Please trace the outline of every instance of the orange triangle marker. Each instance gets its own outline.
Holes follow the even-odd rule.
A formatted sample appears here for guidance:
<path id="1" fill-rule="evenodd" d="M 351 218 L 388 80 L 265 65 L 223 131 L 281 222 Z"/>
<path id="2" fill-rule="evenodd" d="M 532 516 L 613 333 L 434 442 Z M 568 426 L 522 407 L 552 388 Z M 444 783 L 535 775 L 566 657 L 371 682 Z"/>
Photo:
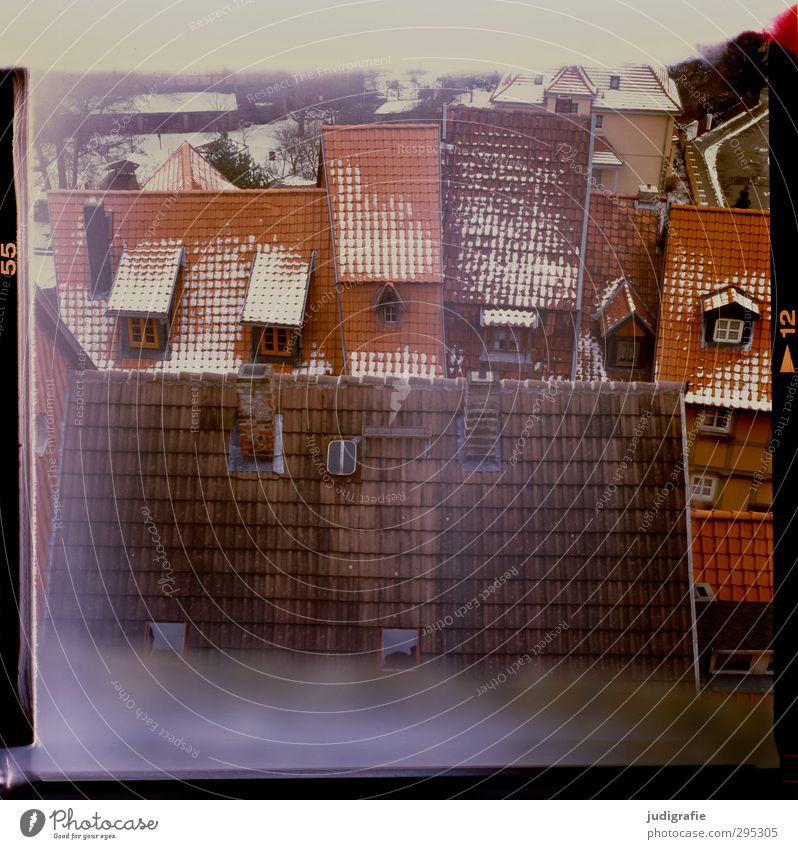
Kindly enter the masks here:
<path id="1" fill-rule="evenodd" d="M 790 353 L 789 348 L 785 348 L 785 350 L 782 362 L 780 369 L 780 373 L 794 373 L 795 369 L 792 358 Z"/>

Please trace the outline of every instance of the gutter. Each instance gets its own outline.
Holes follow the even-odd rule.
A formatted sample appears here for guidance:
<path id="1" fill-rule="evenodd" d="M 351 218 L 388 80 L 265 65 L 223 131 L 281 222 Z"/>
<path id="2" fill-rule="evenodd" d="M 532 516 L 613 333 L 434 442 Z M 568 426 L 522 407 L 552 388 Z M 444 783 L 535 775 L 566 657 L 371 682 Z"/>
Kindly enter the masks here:
<path id="1" fill-rule="evenodd" d="M 577 279 L 576 308 L 574 315 L 575 322 L 571 369 L 571 380 L 575 382 L 578 357 L 579 343 L 583 312 L 583 299 L 584 275 L 590 203 L 595 132 L 596 113 L 591 114 L 585 195 L 581 237 L 579 263 Z"/>
<path id="2" fill-rule="evenodd" d="M 694 681 L 695 691 L 697 695 L 701 693 L 701 682 L 700 677 L 696 603 L 695 598 L 695 583 L 693 557 L 693 539 L 691 523 L 689 472 L 686 413 L 684 392 L 682 387 L 679 396 L 679 402 L 682 436 L 682 449 L 684 464 L 683 472 L 686 501 L 685 514 L 685 519 L 687 538 L 687 559 L 690 612 L 691 618 L 691 637 L 693 653 Z"/>
<path id="3" fill-rule="evenodd" d="M 321 132 L 321 168 L 325 170 L 325 189 L 328 205 L 328 213 L 331 231 L 332 250 L 336 287 L 336 296 L 342 357 L 342 374 L 348 375 L 349 371 L 343 319 L 342 292 L 339 276 L 336 236 L 330 194 L 330 182 L 326 177 L 326 152 L 324 142 L 324 133 Z"/>

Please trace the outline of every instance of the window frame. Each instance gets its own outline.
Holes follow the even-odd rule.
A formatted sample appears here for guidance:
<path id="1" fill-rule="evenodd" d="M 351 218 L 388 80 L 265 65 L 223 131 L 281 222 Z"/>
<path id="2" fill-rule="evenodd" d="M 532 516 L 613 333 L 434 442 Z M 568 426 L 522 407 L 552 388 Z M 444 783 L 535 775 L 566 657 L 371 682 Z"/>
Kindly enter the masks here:
<path id="1" fill-rule="evenodd" d="M 728 649 L 718 649 L 711 652 L 709 671 L 711 675 L 736 675 L 740 676 L 751 675 L 773 675 L 773 650 L 743 649 L 732 650 Z M 719 661 L 721 657 L 747 659 L 748 663 L 747 669 L 729 669 L 719 668 Z"/>
<path id="2" fill-rule="evenodd" d="M 613 74 L 609 78 L 609 90 L 620 90 L 621 76 Z"/>
<path id="3" fill-rule="evenodd" d="M 569 97 L 555 96 L 555 114 L 569 115 L 578 113 L 578 102 L 572 98 Z M 568 108 L 561 108 L 561 104 L 563 107 L 567 104 Z"/>
<path id="4" fill-rule="evenodd" d="M 357 472 L 358 466 L 358 442 L 354 439 L 338 438 L 336 439 L 331 439 L 327 445 L 325 460 L 325 466 L 327 473 L 331 476 L 345 478 L 353 476 Z M 333 471 L 330 464 L 331 452 L 336 445 L 341 445 L 340 452 L 340 467 L 341 471 Z M 347 468 L 344 464 L 346 457 L 344 446 L 345 443 L 350 443 L 354 446 L 353 465 L 351 471 L 346 470 Z"/>
<path id="5" fill-rule="evenodd" d="M 395 301 L 385 301 L 380 304 L 381 317 L 384 324 L 391 325 L 395 325 L 399 324 L 400 313 L 399 304 Z"/>
<path id="6" fill-rule="evenodd" d="M 521 353 L 521 337 L 520 332 L 516 332 L 510 327 L 497 326 L 492 328 L 491 341 L 491 349 L 494 353 L 515 355 Z M 506 343 L 505 347 L 500 346 L 501 341 Z"/>
<path id="7" fill-rule="evenodd" d="M 712 341 L 717 344 L 730 345 L 739 346 L 743 344 L 743 338 L 745 334 L 745 321 L 742 319 L 722 317 L 718 317 L 715 321 L 712 337 Z M 730 338 L 729 333 L 733 325 L 738 326 L 739 330 L 735 338 Z M 722 328 L 725 338 L 719 338 L 719 332 Z"/>
<path id="8" fill-rule="evenodd" d="M 705 408 L 700 411 L 701 421 L 699 428 L 700 432 L 723 434 L 728 434 L 731 432 L 733 415 L 733 410 L 726 408 Z M 726 422 L 725 426 L 720 426 L 714 423 L 708 425 L 706 416 L 711 415 L 715 421 L 720 414 L 724 414 L 726 418 Z"/>
<path id="9" fill-rule="evenodd" d="M 269 325 L 261 328 L 257 351 L 259 356 L 288 358 L 294 355 L 294 341 L 296 336 L 295 331 L 291 328 L 275 325 Z M 281 334 L 285 334 L 285 346 L 284 350 L 280 350 L 280 338 Z M 272 342 L 267 348 L 267 338 L 272 337 Z"/>
<path id="10" fill-rule="evenodd" d="M 400 628 L 402 627 L 388 628 L 384 627 L 379 629 L 379 647 L 378 664 L 380 669 L 386 671 L 400 671 L 418 668 L 420 661 L 420 630 L 417 628 Z M 408 656 L 414 661 L 406 666 L 398 665 L 390 665 L 386 663 L 385 650 L 385 631 L 403 631 L 415 634 L 415 644 L 413 654 Z"/>
<path id="11" fill-rule="evenodd" d="M 690 476 L 690 500 L 705 503 L 710 503 L 714 501 L 717 494 L 718 484 L 718 478 L 713 475 L 695 473 Z M 709 484 L 709 494 L 697 492 L 698 481 L 707 481 Z"/>
<path id="12" fill-rule="evenodd" d="M 603 129 L 603 121 L 604 115 L 600 113 L 594 116 L 594 127 L 597 129 Z"/>
<path id="13" fill-rule="evenodd" d="M 145 636 L 147 653 L 165 657 L 170 656 L 170 652 L 180 656 L 184 656 L 186 652 L 188 641 L 188 623 L 184 622 L 175 622 L 148 620 L 145 625 Z M 171 645 L 167 648 L 156 648 L 154 644 L 154 638 L 152 628 L 154 626 L 163 626 L 165 625 L 177 625 L 182 626 L 183 631 L 181 645 L 179 651 Z"/>
<path id="14" fill-rule="evenodd" d="M 140 350 L 161 350 L 160 337 L 158 329 L 158 322 L 155 318 L 151 318 L 139 316 L 127 316 L 127 341 L 129 349 Z M 139 336 L 138 341 L 135 336 Z"/>
<path id="15" fill-rule="evenodd" d="M 615 349 L 613 359 L 614 368 L 637 368 L 641 357 L 641 346 L 637 341 L 637 337 L 616 336 L 615 341 Z M 621 350 L 625 347 L 631 345 L 631 349 L 633 355 L 631 359 L 621 359 Z"/>

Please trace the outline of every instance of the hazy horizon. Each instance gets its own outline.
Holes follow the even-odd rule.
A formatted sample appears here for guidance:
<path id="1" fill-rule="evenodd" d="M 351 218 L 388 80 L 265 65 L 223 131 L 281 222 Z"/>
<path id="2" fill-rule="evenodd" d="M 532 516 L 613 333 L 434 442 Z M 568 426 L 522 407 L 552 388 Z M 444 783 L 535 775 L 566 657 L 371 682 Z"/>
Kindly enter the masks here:
<path id="1" fill-rule="evenodd" d="M 695 53 L 695 45 L 721 42 L 746 29 L 762 30 L 787 5 L 779 0 L 743 0 L 734 4 L 713 0 L 692 4 L 680 0 L 667 4 L 646 0 L 632 4 L 617 0 L 562 0 L 556 8 L 513 0 L 448 0 L 434 5 L 413 0 L 357 0 L 336 4 L 299 0 L 287 8 L 257 0 L 180 0 L 164 5 L 151 0 L 100 7 L 85 0 L 75 0 L 66 6 L 53 0 L 38 0 L 9 10 L 0 37 L 5 66 L 26 66 L 37 72 L 127 71 L 185 73 L 216 72 L 299 71 L 359 61 L 399 67 L 421 67 L 432 72 L 512 68 L 538 70 L 563 63 L 612 64 L 635 61 L 670 64 Z"/>

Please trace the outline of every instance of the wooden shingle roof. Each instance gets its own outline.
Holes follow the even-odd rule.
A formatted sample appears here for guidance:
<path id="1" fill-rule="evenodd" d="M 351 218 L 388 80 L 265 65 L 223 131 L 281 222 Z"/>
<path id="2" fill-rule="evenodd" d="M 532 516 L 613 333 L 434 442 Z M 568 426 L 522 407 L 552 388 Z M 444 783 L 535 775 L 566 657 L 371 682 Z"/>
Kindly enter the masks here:
<path id="1" fill-rule="evenodd" d="M 539 662 L 674 678 L 690 671 L 691 631 L 684 488 L 678 463 L 682 454 L 678 391 L 645 385 L 595 391 L 584 385 L 504 382 L 491 388 L 501 427 L 499 472 L 467 472 L 458 460 L 458 423 L 466 386 L 460 381 L 281 377 L 275 396 L 282 416 L 285 474 L 228 471 L 227 450 L 236 410 L 235 376 L 105 372 L 84 377 L 82 427 L 68 410 L 61 487 L 63 528 L 54 547 L 50 607 L 61 628 L 89 629 L 97 640 L 142 642 L 145 621 L 188 622 L 190 647 L 281 649 L 313 655 L 340 654 L 374 660 L 380 627 L 419 629 L 422 660 L 443 656 L 463 662 L 486 659 L 501 666 L 530 651 L 554 629 L 558 635 Z M 361 436 L 359 473 L 351 479 L 332 479 L 324 470 L 327 439 Z M 612 478 L 645 414 L 645 431 L 621 475 Z M 645 518 L 667 478 L 676 483 L 653 517 Z M 164 556 L 169 565 L 172 593 L 163 592 Z M 153 548 L 156 531 L 163 557 Z"/>

